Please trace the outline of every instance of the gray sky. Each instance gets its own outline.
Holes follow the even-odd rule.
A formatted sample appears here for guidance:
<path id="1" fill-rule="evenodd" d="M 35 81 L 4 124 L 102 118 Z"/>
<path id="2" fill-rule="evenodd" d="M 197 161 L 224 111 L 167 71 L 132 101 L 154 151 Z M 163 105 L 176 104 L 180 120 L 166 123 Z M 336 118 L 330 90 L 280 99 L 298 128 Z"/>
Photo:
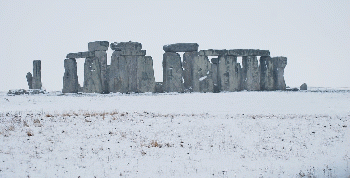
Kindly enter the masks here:
<path id="1" fill-rule="evenodd" d="M 166 44 L 185 42 L 195 42 L 199 44 L 199 49 L 269 49 L 272 56 L 287 56 L 288 64 L 285 70 L 285 78 L 287 86 L 299 86 L 305 81 L 309 86 L 330 87 L 350 87 L 350 0 L 343 0 L 323 1 L 317 0 L 267 1 L 189 1 L 84 1 L 74 0 L 46 1 L 32 1 L 1 0 L 0 8 L 0 91 L 6 91 L 10 89 L 28 88 L 25 76 L 27 72 L 32 72 L 32 60 L 42 60 L 42 77 L 43 87 L 49 91 L 62 89 L 64 69 L 63 62 L 67 53 L 87 51 L 88 42 L 105 40 L 110 42 L 133 41 L 141 42 L 148 55 L 153 57 L 156 81 L 162 81 L 162 46 Z M 82 79 L 84 59 L 79 59 L 78 64 L 78 76 Z M 112 50 L 107 52 L 109 63 Z"/>

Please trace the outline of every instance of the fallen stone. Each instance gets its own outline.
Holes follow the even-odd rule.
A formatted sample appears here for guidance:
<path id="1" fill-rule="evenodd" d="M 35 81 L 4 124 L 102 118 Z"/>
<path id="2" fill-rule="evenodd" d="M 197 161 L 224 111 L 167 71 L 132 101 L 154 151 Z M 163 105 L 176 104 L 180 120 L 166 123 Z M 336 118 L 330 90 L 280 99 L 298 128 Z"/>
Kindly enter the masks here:
<path id="1" fill-rule="evenodd" d="M 155 88 L 155 92 L 158 93 L 163 93 L 164 92 L 163 87 L 163 82 L 156 82 Z"/>
<path id="2" fill-rule="evenodd" d="M 198 51 L 198 46 L 200 46 L 196 43 L 177 43 L 173 44 L 165 45 L 164 44 L 163 49 L 166 53 L 167 52 L 189 52 Z"/>
<path id="3" fill-rule="evenodd" d="M 109 42 L 107 41 L 97 41 L 93 42 L 89 42 L 88 45 L 88 51 L 107 51 L 109 46 Z"/>
<path id="4" fill-rule="evenodd" d="M 300 86 L 300 90 L 307 90 L 307 85 L 308 84 L 304 83 Z"/>

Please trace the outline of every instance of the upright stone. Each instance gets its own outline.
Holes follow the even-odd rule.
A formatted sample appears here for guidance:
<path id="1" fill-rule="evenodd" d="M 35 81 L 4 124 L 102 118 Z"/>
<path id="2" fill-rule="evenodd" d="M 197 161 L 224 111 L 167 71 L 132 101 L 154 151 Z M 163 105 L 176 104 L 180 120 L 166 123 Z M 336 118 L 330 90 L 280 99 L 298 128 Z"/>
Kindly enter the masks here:
<path id="1" fill-rule="evenodd" d="M 285 57 L 273 57 L 274 74 L 274 78 L 276 90 L 286 90 L 286 86 L 284 78 L 284 68 L 286 67 L 287 63 L 287 58 Z"/>
<path id="2" fill-rule="evenodd" d="M 163 86 L 164 92 L 183 92 L 183 84 L 182 69 L 181 58 L 179 54 L 174 52 L 165 52 L 163 55 L 163 64 L 162 62 L 163 68 Z"/>
<path id="3" fill-rule="evenodd" d="M 261 56 L 260 59 L 260 89 L 262 90 L 271 91 L 275 90 L 276 86 L 275 88 L 274 73 L 274 65 L 272 58 L 269 56 Z"/>
<path id="4" fill-rule="evenodd" d="M 192 51 L 194 52 L 185 52 L 183 55 L 183 69 L 184 87 L 185 91 L 192 91 L 193 88 L 192 83 L 192 75 L 193 61 L 196 56 L 198 56 L 198 52 L 196 51 Z"/>
<path id="5" fill-rule="evenodd" d="M 217 58 L 212 58 L 211 61 L 212 62 L 211 69 L 212 73 L 213 87 L 213 92 L 216 93 L 220 92 L 221 88 L 221 82 L 219 82 L 220 80 L 218 74 L 219 59 Z"/>
<path id="6" fill-rule="evenodd" d="M 138 61 L 137 68 L 137 91 L 141 93 L 148 92 L 155 92 L 155 82 L 153 66 L 153 61 L 151 56 L 138 56 L 137 63 Z"/>
<path id="7" fill-rule="evenodd" d="M 41 60 L 34 60 L 33 63 L 33 81 L 32 85 L 33 89 L 41 89 L 42 85 L 41 80 Z"/>
<path id="8" fill-rule="evenodd" d="M 101 76 L 102 92 L 100 93 L 110 93 L 108 92 L 108 88 L 107 71 L 107 55 L 106 51 L 95 51 L 95 57 L 97 57 L 99 61 L 101 69 Z"/>
<path id="9" fill-rule="evenodd" d="M 212 67 L 211 63 L 209 61 L 208 57 L 203 55 L 199 55 L 194 58 L 194 61 L 192 71 L 193 73 L 192 78 L 193 88 L 193 92 L 212 92 L 214 91 L 212 75 L 212 70 L 211 72 Z"/>
<path id="10" fill-rule="evenodd" d="M 72 58 L 68 59 L 66 59 L 64 60 L 64 64 L 65 72 L 63 78 L 63 88 L 62 92 L 65 93 L 76 93 L 78 92 L 80 87 L 78 83 L 77 68 L 77 64 L 76 59 Z"/>
<path id="11" fill-rule="evenodd" d="M 29 89 L 33 89 L 32 86 L 32 80 L 33 78 L 31 73 L 29 71 L 26 76 L 28 85 L 29 87 Z"/>
<path id="12" fill-rule="evenodd" d="M 101 93 L 103 92 L 101 76 L 101 64 L 98 57 L 87 57 L 84 64 L 84 92 L 89 93 Z"/>
<path id="13" fill-rule="evenodd" d="M 243 67 L 243 71 L 244 89 L 248 91 L 256 91 L 260 90 L 260 81 L 259 70 L 258 61 L 256 56 L 243 56 L 242 59 Z"/>
<path id="14" fill-rule="evenodd" d="M 240 73 L 240 69 L 239 69 L 236 67 L 237 63 L 237 57 L 235 56 L 230 56 L 222 55 L 224 56 L 219 56 L 219 64 L 218 73 L 220 85 L 221 88 L 219 89 L 222 91 L 231 91 L 229 92 L 235 91 L 239 91 L 241 87 L 240 86 L 241 81 L 240 83 L 241 78 Z"/>

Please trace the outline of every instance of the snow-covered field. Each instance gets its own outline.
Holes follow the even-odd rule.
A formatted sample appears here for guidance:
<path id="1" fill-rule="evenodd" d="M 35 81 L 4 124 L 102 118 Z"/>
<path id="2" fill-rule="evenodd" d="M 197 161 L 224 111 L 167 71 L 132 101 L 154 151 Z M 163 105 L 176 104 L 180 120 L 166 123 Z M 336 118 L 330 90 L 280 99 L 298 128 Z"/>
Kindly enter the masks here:
<path id="1" fill-rule="evenodd" d="M 54 93 L 34 95 L 8 96 L 4 93 L 0 93 L 0 177 L 148 177 L 314 177 L 350 177 L 350 91 L 321 92 L 258 92 L 159 94 L 113 94 L 105 95 L 93 94 L 71 95 L 58 95 Z"/>

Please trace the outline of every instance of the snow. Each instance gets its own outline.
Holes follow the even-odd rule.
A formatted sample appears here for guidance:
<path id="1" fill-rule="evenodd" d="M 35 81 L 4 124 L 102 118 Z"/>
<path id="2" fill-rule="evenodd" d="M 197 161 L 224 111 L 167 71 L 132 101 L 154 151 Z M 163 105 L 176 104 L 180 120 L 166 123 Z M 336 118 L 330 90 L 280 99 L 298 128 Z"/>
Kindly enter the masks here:
<path id="1" fill-rule="evenodd" d="M 199 81 L 201 81 L 207 78 L 207 76 L 204 76 L 200 78 L 199 77 Z"/>
<path id="2" fill-rule="evenodd" d="M 301 177 L 305 176 L 328 177 L 348 177 L 350 173 L 350 92 L 344 92 L 256 92 L 161 94 L 111 94 L 107 95 L 93 94 L 79 94 L 62 95 L 54 93 L 34 95 L 9 96 L 0 92 L 0 177 L 132 177 Z"/>

